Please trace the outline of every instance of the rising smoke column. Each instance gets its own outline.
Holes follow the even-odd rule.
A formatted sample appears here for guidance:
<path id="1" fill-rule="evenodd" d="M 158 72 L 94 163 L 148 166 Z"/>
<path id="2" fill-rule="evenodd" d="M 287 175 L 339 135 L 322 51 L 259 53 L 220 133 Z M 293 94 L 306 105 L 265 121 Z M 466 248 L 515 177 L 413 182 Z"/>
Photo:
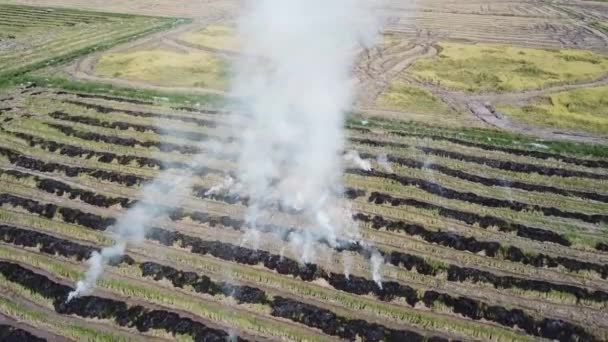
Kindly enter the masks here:
<path id="1" fill-rule="evenodd" d="M 355 95 L 352 71 L 357 47 L 372 45 L 379 29 L 370 0 L 256 0 L 249 3 L 238 27 L 245 57 L 236 64 L 232 92 L 240 101 L 238 122 L 245 128 L 233 133 L 241 138 L 237 177 L 244 192 L 250 196 L 249 209 L 246 221 L 254 229 L 260 212 L 266 203 L 277 201 L 283 206 L 303 212 L 307 220 L 304 232 L 291 236 L 291 245 L 299 250 L 302 261 L 309 262 L 314 254 L 315 243 L 321 239 L 335 245 L 337 238 L 357 239 L 358 231 L 346 203 L 336 196 L 341 190 L 342 162 L 341 152 L 344 146 L 343 128 L 345 119 L 345 112 L 349 110 Z"/>

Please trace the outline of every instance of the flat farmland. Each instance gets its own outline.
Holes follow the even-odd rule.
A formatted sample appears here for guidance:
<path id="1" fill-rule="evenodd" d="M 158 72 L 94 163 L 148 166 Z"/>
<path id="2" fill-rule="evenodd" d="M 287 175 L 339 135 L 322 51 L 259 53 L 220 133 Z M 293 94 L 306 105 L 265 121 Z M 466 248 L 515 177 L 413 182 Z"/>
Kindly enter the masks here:
<path id="1" fill-rule="evenodd" d="M 391 0 L 382 9 L 389 23 L 376 48 L 357 48 L 353 76 L 360 93 L 344 127 L 345 151 L 356 151 L 371 168 L 345 168 L 339 196 L 351 210 L 362 240 L 374 246 L 381 264 L 381 286 L 377 283 L 369 249 L 358 241 L 317 242 L 314 261 L 306 263 L 290 246 L 290 235 L 304 231 L 298 212 L 274 204 L 259 209 L 256 234 L 248 227 L 247 214 L 252 202 L 246 194 L 213 190 L 220 182 L 237 174 L 238 137 L 225 127 L 243 125 L 241 113 L 229 113 L 232 98 L 226 97 L 232 62 L 243 53 L 234 28 L 235 3 L 223 1 L 17 1 L 34 6 L 0 5 L 0 62 L 3 82 L 0 86 L 0 341 L 608 341 L 608 141 L 606 117 L 608 72 L 605 37 L 593 24 L 603 19 L 597 2 L 493 1 L 422 1 L 410 4 Z M 141 204 L 158 207 L 141 244 L 130 244 L 121 258 L 112 259 L 93 292 L 67 302 L 66 298 L 89 267 L 88 258 L 117 240 L 115 225 L 121 216 Z M 168 199 L 169 181 L 153 196 L 142 196 L 142 189 L 161 174 L 177 178 L 184 169 L 193 173 L 192 188 L 179 196 L 179 206 Z M 204 159 L 204 167 L 191 162 Z"/>

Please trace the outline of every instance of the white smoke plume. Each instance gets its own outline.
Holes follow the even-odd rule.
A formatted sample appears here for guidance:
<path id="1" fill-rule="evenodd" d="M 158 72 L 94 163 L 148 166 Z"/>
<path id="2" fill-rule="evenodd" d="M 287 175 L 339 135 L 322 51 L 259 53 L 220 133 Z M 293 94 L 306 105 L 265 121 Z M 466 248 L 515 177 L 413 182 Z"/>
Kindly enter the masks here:
<path id="1" fill-rule="evenodd" d="M 245 127 L 234 134 L 241 137 L 238 164 L 237 178 L 250 199 L 246 222 L 253 228 L 264 203 L 276 201 L 283 207 L 300 212 L 304 222 L 302 232 L 289 236 L 289 248 L 304 262 L 314 262 L 316 244 L 322 240 L 335 247 L 338 239 L 350 240 L 359 239 L 358 230 L 345 201 L 334 195 L 340 187 L 344 160 L 339 157 L 344 147 L 343 127 L 346 113 L 351 107 L 355 94 L 352 71 L 358 49 L 371 47 L 375 42 L 381 26 L 372 7 L 378 2 L 373 0 L 256 0 L 246 3 L 244 14 L 237 26 L 244 49 L 243 58 L 234 66 L 233 95 L 240 100 L 238 111 L 246 114 L 238 116 L 240 127 Z M 362 160 L 355 150 L 345 156 L 346 160 L 366 170 L 372 169 L 369 161 Z"/>
<path id="2" fill-rule="evenodd" d="M 393 169 L 388 160 L 388 157 L 385 153 L 378 155 L 376 159 L 377 163 L 387 172 L 389 173 L 393 173 Z"/>
<path id="3" fill-rule="evenodd" d="M 384 262 L 384 258 L 380 255 L 380 253 L 376 251 L 376 252 L 372 253 L 371 259 L 372 269 L 372 277 L 380 289 L 382 289 L 382 285 L 381 268 Z"/>
<path id="4" fill-rule="evenodd" d="M 139 244 L 144 240 L 146 231 L 152 220 L 167 213 L 168 208 L 178 205 L 180 200 L 191 188 L 192 174 L 187 170 L 164 171 L 152 182 L 143 187 L 141 201 L 124 213 L 111 228 L 115 239 L 114 245 L 103 248 L 100 252 L 93 252 L 87 263 L 89 267 L 83 279 L 77 282 L 75 290 L 69 293 L 67 300 L 68 302 L 76 297 L 90 294 L 95 286 L 99 277 L 103 274 L 104 269 L 110 262 L 119 258 L 124 254 L 128 244 Z M 164 199 L 162 205 L 157 204 L 160 197 Z"/>
<path id="5" fill-rule="evenodd" d="M 344 155 L 344 160 L 353 164 L 359 168 L 365 171 L 370 171 L 371 169 L 371 165 L 370 161 L 362 159 L 357 151 L 352 150 L 348 152 Z"/>

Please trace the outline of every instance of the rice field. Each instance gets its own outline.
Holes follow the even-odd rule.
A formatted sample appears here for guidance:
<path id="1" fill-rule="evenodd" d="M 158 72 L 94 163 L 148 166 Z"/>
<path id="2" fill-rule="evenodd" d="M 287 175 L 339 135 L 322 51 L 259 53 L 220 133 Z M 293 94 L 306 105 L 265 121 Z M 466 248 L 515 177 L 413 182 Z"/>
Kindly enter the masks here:
<path id="1" fill-rule="evenodd" d="M 605 134 L 605 86 L 583 84 L 602 81 L 608 62 L 597 37 L 584 30 L 583 50 L 568 40 L 556 47 L 555 36 L 580 25 L 565 8 L 578 6 L 520 1 L 428 1 L 421 3 L 415 14 L 416 30 L 396 17 L 380 49 L 364 52 L 354 71 L 371 95 L 372 108 L 358 108 L 344 124 L 345 150 L 355 150 L 372 168 L 345 168 L 340 196 L 347 202 L 363 239 L 375 247 L 380 258 L 382 286 L 374 278 L 369 249 L 357 242 L 341 240 L 338 246 L 322 240 L 315 247 L 315 260 L 306 264 L 289 246 L 290 233 L 304 230 L 293 211 L 268 206 L 260 209 L 255 244 L 245 217 L 251 203 L 247 196 L 209 190 L 237 170 L 236 151 L 230 146 L 218 153 L 215 142 L 238 139 L 222 128 L 240 123 L 226 109 L 232 102 L 220 92 L 227 87 L 228 60 L 239 50 L 227 20 L 207 24 L 175 17 L 186 10 L 166 3 L 107 2 L 113 12 L 158 13 L 155 17 L 54 8 L 0 5 L 0 35 L 0 108 L 0 341 L 604 341 L 608 340 L 608 145 L 560 140 L 489 126 L 459 106 L 474 100 L 533 127 L 545 126 Z M 124 212 L 151 199 L 142 197 L 142 188 L 160 174 L 186 169 L 194 173 L 192 188 L 180 196 L 178 207 L 161 194 L 152 200 L 159 209 L 140 244 L 129 245 L 124 256 L 111 261 L 93 292 L 67 302 L 67 297 L 88 268 L 87 259 L 116 240 L 113 227 Z M 410 15 L 412 8 L 392 0 L 387 8 L 394 17 Z M 210 13 L 229 7 L 223 3 L 213 3 Z M 203 158 L 205 167 L 193 167 L 191 160 Z M 550 22 L 553 28 L 537 26 L 539 20 Z M 374 110 L 391 112 L 393 116 L 372 114 Z M 65 0 L 56 5 L 81 3 Z M 197 92 L 208 87 L 217 92 Z"/>

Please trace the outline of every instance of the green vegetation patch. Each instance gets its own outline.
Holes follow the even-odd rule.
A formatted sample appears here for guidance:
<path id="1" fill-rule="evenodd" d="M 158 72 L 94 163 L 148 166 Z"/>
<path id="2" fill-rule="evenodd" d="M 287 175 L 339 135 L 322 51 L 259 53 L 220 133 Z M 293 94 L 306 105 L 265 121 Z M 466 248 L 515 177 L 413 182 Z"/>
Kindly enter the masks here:
<path id="1" fill-rule="evenodd" d="M 0 74 L 0 83 L 4 83 L 12 78 L 40 68 L 64 63 L 82 55 L 114 46 L 156 31 L 167 29 L 188 21 L 187 20 L 149 17 L 129 15 L 119 15 L 58 9 L 43 9 L 24 6 L 14 6 L 0 5 Z"/>
<path id="2" fill-rule="evenodd" d="M 548 96 L 535 99 L 530 103 L 524 106 L 499 106 L 499 110 L 523 122 L 531 124 L 555 128 L 568 129 L 591 132 L 598 134 L 608 134 L 608 86 L 593 88 L 584 88 L 552 94 Z"/>
<path id="3" fill-rule="evenodd" d="M 418 113 L 443 114 L 451 112 L 449 107 L 427 90 L 410 85 L 402 81 L 395 81 L 377 98 L 377 105 L 383 108 L 407 111 Z"/>
<path id="4" fill-rule="evenodd" d="M 594 79 L 608 74 L 608 57 L 596 54 L 588 51 L 563 49 L 558 50 L 523 48 L 509 46 L 489 44 L 477 44 L 441 43 L 439 54 L 432 58 L 418 61 L 410 68 L 410 72 L 417 78 L 449 89 L 473 92 L 499 92 L 541 88 L 556 85 Z"/>

